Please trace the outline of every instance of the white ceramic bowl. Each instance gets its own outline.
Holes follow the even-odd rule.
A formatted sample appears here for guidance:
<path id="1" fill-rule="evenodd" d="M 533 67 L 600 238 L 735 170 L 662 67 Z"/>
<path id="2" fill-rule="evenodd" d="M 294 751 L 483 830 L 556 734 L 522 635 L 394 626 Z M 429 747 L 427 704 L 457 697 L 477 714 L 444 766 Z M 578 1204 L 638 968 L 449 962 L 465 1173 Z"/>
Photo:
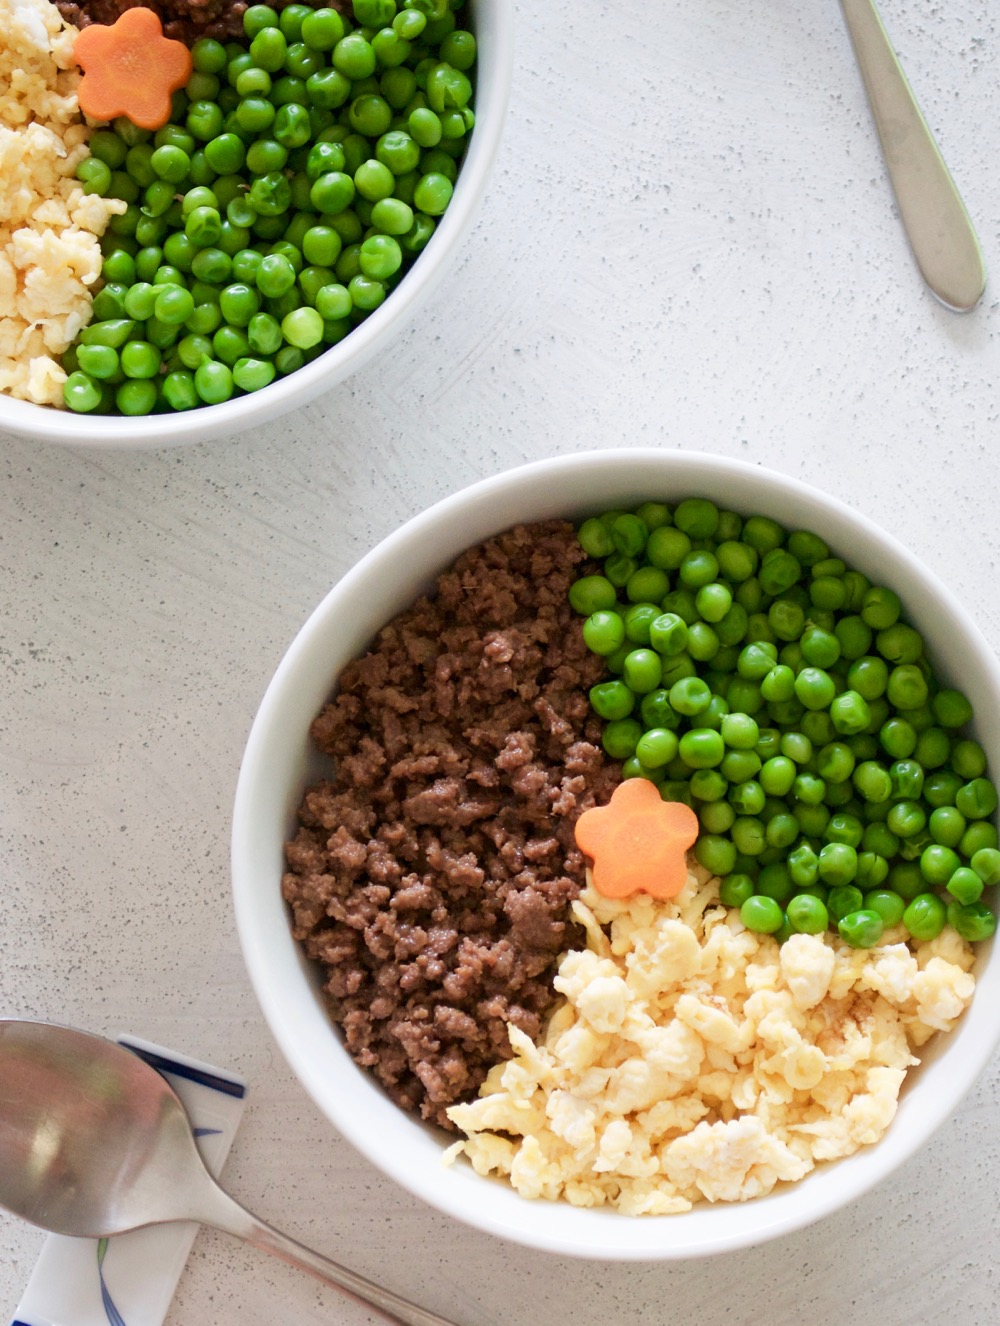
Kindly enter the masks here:
<path id="1" fill-rule="evenodd" d="M 426 248 L 388 299 L 341 342 L 298 371 L 254 393 L 193 411 L 131 418 L 80 414 L 21 401 L 0 393 L 0 430 L 56 444 L 96 449 L 108 447 L 142 449 L 200 442 L 260 425 L 315 398 L 355 372 L 384 349 L 411 320 L 427 295 L 436 287 L 474 221 L 497 154 L 508 105 L 513 65 L 513 8 L 509 0 L 470 0 L 470 13 L 478 44 L 476 75 L 476 122 L 450 203 Z"/>
<path id="2" fill-rule="evenodd" d="M 324 1010 L 317 979 L 292 939 L 280 891 L 284 841 L 291 835 L 302 790 L 316 770 L 307 735 L 310 722 L 328 698 L 341 665 L 362 652 L 378 628 L 413 600 L 464 549 L 518 522 L 561 516 L 574 518 L 644 501 L 704 494 L 726 508 L 767 514 L 788 527 L 813 530 L 875 581 L 895 587 L 934 655 L 940 675 L 963 688 L 975 706 L 977 731 L 996 769 L 1000 760 L 1000 667 L 971 619 L 929 571 L 888 534 L 839 502 L 783 475 L 716 457 L 650 450 L 612 450 L 541 461 L 483 481 L 427 509 L 381 543 L 335 586 L 297 635 L 268 689 L 250 734 L 235 802 L 232 861 L 236 915 L 246 963 L 268 1024 L 295 1074 L 340 1133 L 392 1178 L 442 1211 L 496 1235 L 554 1252 L 600 1259 L 666 1260 L 691 1258 L 755 1244 L 802 1227 L 867 1191 L 913 1154 L 952 1113 L 1000 1041 L 1000 946 L 980 945 L 977 993 L 955 1032 L 937 1039 L 906 1084 L 895 1121 L 881 1142 L 764 1198 L 737 1205 L 702 1206 L 682 1215 L 637 1218 L 524 1199 L 505 1186 L 479 1177 L 464 1164 L 442 1166 L 442 1136 L 400 1111 L 347 1055 Z"/>

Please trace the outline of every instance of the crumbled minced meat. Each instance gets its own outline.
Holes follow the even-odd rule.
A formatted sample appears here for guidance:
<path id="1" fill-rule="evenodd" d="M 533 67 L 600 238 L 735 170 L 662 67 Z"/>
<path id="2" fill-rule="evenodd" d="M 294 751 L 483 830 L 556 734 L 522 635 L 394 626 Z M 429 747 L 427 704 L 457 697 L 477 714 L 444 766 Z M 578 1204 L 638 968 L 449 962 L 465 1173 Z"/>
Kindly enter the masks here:
<path id="1" fill-rule="evenodd" d="M 65 20 L 81 28 L 93 23 L 111 25 L 128 9 L 141 6 L 151 9 L 159 16 L 166 36 L 193 45 L 201 36 L 223 41 L 244 38 L 243 15 L 253 0 L 55 0 Z M 269 0 L 270 6 L 279 12 L 292 3 L 334 8 L 343 13 L 350 13 L 350 0 Z"/>
<path id="2" fill-rule="evenodd" d="M 607 800 L 621 773 L 603 757 L 587 691 L 603 675 L 604 661 L 589 653 L 566 595 L 584 560 L 571 524 L 556 521 L 513 529 L 466 553 L 440 578 L 435 596 L 423 598 L 382 630 L 369 653 L 344 669 L 336 696 L 313 723 L 312 737 L 334 761 L 334 777 L 307 793 L 300 809 L 300 830 L 288 847 L 283 895 L 292 908 L 295 936 L 324 968 L 326 997 L 354 1058 L 373 1071 L 396 1102 L 447 1128 L 447 1106 L 474 1096 L 490 1065 L 511 1053 L 507 1024 L 535 1039 L 555 998 L 552 981 L 559 957 L 575 940 L 570 908 L 585 881 L 584 864 L 572 832 L 581 811 Z"/>

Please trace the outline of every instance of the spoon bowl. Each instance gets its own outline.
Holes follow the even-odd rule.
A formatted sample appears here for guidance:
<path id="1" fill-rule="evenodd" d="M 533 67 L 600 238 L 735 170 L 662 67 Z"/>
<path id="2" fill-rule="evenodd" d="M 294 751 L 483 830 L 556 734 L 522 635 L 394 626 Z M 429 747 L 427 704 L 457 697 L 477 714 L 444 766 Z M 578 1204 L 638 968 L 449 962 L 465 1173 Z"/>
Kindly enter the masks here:
<path id="1" fill-rule="evenodd" d="M 375 1308 L 388 1320 L 414 1326 L 453 1326 L 447 1321 L 370 1282 L 289 1238 L 246 1211 L 217 1185 L 202 1162 L 182 1102 L 156 1070 L 126 1048 L 95 1035 L 48 1023 L 0 1019 L 0 1207 L 50 1232 L 79 1237 L 108 1237 L 146 1225 L 185 1220 L 199 1221 L 239 1237 Z"/>

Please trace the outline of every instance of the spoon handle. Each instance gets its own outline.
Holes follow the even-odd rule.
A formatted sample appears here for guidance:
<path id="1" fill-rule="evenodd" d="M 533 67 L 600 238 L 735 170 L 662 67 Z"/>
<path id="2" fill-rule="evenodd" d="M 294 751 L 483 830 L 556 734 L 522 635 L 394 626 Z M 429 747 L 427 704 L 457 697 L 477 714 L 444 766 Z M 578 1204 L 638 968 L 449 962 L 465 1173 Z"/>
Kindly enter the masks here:
<path id="1" fill-rule="evenodd" d="M 969 311 L 977 304 L 985 287 L 986 269 L 976 232 L 932 134 L 925 121 L 880 18 L 874 0 L 840 0 L 867 94 L 898 206 L 916 262 L 928 286 L 941 302 L 955 311 Z"/>
<path id="2" fill-rule="evenodd" d="M 261 1220 L 243 1207 L 217 1185 L 213 1183 L 202 1192 L 196 1219 L 237 1237 L 330 1285 L 372 1308 L 397 1326 L 457 1326 L 453 1322 L 422 1308 L 299 1243 Z"/>

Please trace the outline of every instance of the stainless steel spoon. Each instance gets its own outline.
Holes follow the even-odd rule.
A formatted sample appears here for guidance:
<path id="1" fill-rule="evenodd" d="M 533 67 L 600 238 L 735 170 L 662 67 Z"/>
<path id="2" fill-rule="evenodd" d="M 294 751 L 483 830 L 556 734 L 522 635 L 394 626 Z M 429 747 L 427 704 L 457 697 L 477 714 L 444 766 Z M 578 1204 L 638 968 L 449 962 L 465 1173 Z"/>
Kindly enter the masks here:
<path id="1" fill-rule="evenodd" d="M 986 268 L 975 229 L 911 89 L 880 18 L 874 0 L 841 0 L 843 12 L 867 93 L 898 207 L 916 262 L 929 287 L 941 302 L 954 311 L 969 311 L 978 303 L 986 284 Z"/>
<path id="2" fill-rule="evenodd" d="M 105 1237 L 150 1224 L 192 1220 L 212 1225 L 274 1255 L 375 1308 L 390 1320 L 408 1326 L 455 1326 L 294 1241 L 246 1211 L 217 1185 L 202 1164 L 183 1105 L 164 1079 L 137 1055 L 101 1037 L 48 1023 L 0 1019 L 0 1206 L 48 1231 L 74 1236 Z"/>

